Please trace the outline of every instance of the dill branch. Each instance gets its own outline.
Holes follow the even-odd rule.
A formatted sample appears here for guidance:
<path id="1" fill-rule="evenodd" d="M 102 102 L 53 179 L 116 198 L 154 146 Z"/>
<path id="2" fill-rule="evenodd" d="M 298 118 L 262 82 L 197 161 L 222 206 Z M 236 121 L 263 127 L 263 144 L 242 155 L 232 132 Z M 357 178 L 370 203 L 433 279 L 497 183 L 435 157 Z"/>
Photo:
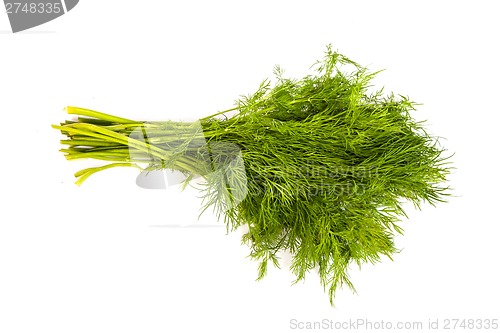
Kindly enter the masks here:
<path id="1" fill-rule="evenodd" d="M 166 169 L 179 170 L 191 176 L 200 175 L 205 178 L 205 185 L 201 190 L 205 200 L 203 210 L 212 207 L 231 231 L 245 225 L 249 231 L 242 239 L 251 249 L 251 257 L 260 261 L 258 278 L 265 276 L 269 261 L 278 268 L 280 251 L 290 252 L 293 257 L 291 270 L 299 281 L 305 278 L 307 272 L 316 269 L 332 303 L 337 289 L 343 285 L 355 289 L 348 277 L 349 264 L 376 263 L 383 256 L 390 257 L 397 252 L 393 242 L 394 234 L 404 232 L 398 224 L 405 213 L 402 208 L 403 201 L 413 202 L 418 209 L 425 202 L 432 204 L 445 201 L 448 191 L 446 176 L 449 172 L 449 159 L 437 139 L 425 132 L 424 123 L 415 121 L 411 115 L 416 105 L 405 97 L 368 92 L 374 73 L 328 47 L 324 59 L 316 63 L 314 74 L 298 79 L 285 78 L 281 68 L 275 68 L 276 84 L 265 79 L 255 93 L 238 99 L 234 108 L 200 119 L 198 123 L 136 121 L 76 107 L 67 107 L 68 113 L 80 115 L 77 121 L 69 121 L 53 126 L 68 137 L 60 142 L 68 147 L 61 150 L 68 159 L 89 158 L 111 162 L 104 166 L 86 169 L 75 174 L 79 185 L 93 173 L 115 167 L 138 167 L 146 163 L 145 170 Z M 231 111 L 237 113 L 231 117 L 220 117 Z"/>

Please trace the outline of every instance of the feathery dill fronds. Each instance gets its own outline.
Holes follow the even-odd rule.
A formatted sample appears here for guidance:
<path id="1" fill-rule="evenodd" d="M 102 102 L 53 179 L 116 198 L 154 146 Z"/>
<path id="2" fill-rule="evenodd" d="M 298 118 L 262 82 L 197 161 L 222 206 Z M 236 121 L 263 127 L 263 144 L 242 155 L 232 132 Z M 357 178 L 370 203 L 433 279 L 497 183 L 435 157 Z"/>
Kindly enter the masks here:
<path id="1" fill-rule="evenodd" d="M 254 94 L 240 98 L 233 109 L 217 113 L 194 123 L 135 121 L 84 109 L 68 107 L 69 113 L 83 115 L 76 122 L 70 121 L 54 127 L 69 137 L 61 142 L 69 147 L 62 150 L 68 159 L 90 158 L 113 162 L 104 166 L 82 170 L 76 174 L 78 185 L 94 173 L 110 167 L 147 165 L 146 170 L 167 168 L 205 177 L 206 185 L 202 191 L 205 201 L 205 209 L 212 206 L 231 231 L 245 225 L 249 232 L 242 238 L 251 248 L 251 257 L 260 261 L 258 278 L 265 276 L 269 261 L 278 268 L 280 251 L 289 251 L 293 257 L 291 268 L 298 281 L 304 279 L 307 272 L 317 269 L 332 303 L 336 289 L 344 284 L 354 289 L 347 272 L 350 264 L 374 263 L 397 252 L 393 239 L 395 233 L 403 233 L 397 223 L 404 214 L 401 203 L 408 200 L 418 207 L 424 202 L 434 204 L 445 200 L 448 189 L 445 185 L 449 161 L 437 139 L 426 132 L 423 123 L 416 121 L 410 116 L 416 105 L 407 98 L 367 92 L 375 74 L 328 47 L 325 58 L 314 65 L 315 73 L 298 80 L 285 78 L 280 67 L 275 68 L 276 82 L 274 86 L 266 79 Z M 237 111 L 237 115 L 222 119 L 218 116 L 229 111 Z"/>

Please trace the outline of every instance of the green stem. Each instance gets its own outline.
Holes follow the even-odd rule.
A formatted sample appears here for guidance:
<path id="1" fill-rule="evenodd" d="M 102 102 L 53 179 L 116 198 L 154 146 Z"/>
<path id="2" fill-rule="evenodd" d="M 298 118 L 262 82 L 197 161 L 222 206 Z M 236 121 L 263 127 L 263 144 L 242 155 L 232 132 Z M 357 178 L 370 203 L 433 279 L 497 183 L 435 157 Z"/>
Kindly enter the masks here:
<path id="1" fill-rule="evenodd" d="M 143 170 L 137 164 L 129 163 L 114 163 L 99 167 L 97 167 L 89 168 L 78 171 L 74 176 L 78 178 L 75 184 L 79 186 L 89 177 L 93 174 L 100 171 L 115 167 L 134 167 L 140 169 L 138 170 Z"/>
<path id="2" fill-rule="evenodd" d="M 228 112 L 235 111 L 239 109 L 239 107 L 236 107 L 232 108 L 218 112 L 209 116 L 202 118 L 200 118 L 200 121 L 204 120 L 208 120 L 217 116 L 220 115 L 224 114 Z"/>
<path id="3" fill-rule="evenodd" d="M 85 139 L 87 140 L 61 140 L 60 143 L 65 145 L 74 146 L 84 146 L 103 147 L 115 147 L 118 145 L 117 144 L 113 142 L 103 141 L 93 140 L 89 140 Z"/>
<path id="4" fill-rule="evenodd" d="M 72 114 L 86 116 L 95 118 L 100 119 L 106 121 L 124 124 L 127 123 L 138 123 L 135 121 L 124 118 L 114 116 L 100 112 L 88 109 L 81 108 L 72 106 L 67 106 L 66 110 L 68 114 Z"/>
<path id="5" fill-rule="evenodd" d="M 96 125 L 79 123 L 70 125 L 62 126 L 53 125 L 52 127 L 56 129 L 63 131 L 71 132 L 90 136 L 103 139 L 130 146 L 151 154 L 161 159 L 165 158 L 167 156 L 167 152 L 159 148 L 135 139 L 130 138 L 126 136 L 118 134 L 112 131 L 104 129 Z"/>

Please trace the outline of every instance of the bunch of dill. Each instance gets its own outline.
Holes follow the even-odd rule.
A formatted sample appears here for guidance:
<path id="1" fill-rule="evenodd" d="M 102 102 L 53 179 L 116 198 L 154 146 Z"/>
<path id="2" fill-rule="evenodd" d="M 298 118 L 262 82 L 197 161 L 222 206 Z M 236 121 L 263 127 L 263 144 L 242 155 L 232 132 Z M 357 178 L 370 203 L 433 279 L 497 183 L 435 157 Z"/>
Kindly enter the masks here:
<path id="1" fill-rule="evenodd" d="M 280 251 L 290 252 L 293 257 L 291 269 L 299 281 L 305 278 L 307 272 L 317 269 L 323 285 L 328 289 L 331 303 L 337 289 L 343 284 L 353 288 L 348 276 L 348 268 L 351 263 L 375 262 L 396 252 L 393 240 L 394 234 L 403 230 L 396 224 L 404 213 L 401 203 L 408 201 L 419 207 L 422 202 L 434 204 L 443 200 L 447 194 L 446 180 L 448 159 L 436 139 L 425 132 L 423 124 L 410 117 L 415 105 L 405 97 L 368 92 L 369 85 L 375 74 L 328 47 L 324 59 L 315 64 L 315 73 L 298 80 L 286 78 L 278 67 L 275 72 L 277 82 L 273 85 L 266 79 L 254 94 L 238 100 L 235 108 L 206 117 L 195 123 L 135 121 L 75 107 L 67 107 L 68 113 L 84 116 L 53 127 L 69 137 L 61 142 L 69 147 L 62 150 L 68 159 L 91 158 L 113 162 L 106 165 L 80 171 L 75 174 L 78 185 L 95 172 L 114 167 L 140 167 L 141 163 L 148 163 L 144 170 L 172 169 L 182 171 L 191 177 L 201 175 L 205 180 L 203 191 L 205 208 L 214 207 L 230 231 L 245 225 L 249 229 L 242 239 L 251 247 L 251 257 L 260 261 L 258 277 L 264 277 L 269 262 L 278 267 Z M 228 111 L 237 113 L 227 118 Z"/>

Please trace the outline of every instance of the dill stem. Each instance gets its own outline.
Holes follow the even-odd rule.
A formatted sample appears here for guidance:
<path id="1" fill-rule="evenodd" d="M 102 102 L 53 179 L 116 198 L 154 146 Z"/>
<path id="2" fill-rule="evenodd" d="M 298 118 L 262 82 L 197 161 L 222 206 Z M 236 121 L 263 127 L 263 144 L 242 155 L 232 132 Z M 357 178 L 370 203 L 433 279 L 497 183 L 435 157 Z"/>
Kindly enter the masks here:
<path id="1" fill-rule="evenodd" d="M 71 106 L 67 106 L 66 110 L 68 114 L 73 114 L 86 116 L 110 122 L 125 124 L 128 123 L 135 123 L 134 121 L 124 118 L 114 116 L 100 112 L 92 110 L 77 107 Z"/>
<path id="2" fill-rule="evenodd" d="M 215 117 L 232 111 L 236 111 L 239 110 L 239 107 L 236 107 L 221 111 L 220 111 L 216 113 L 206 117 L 202 118 L 200 118 L 200 121 L 207 120 L 211 119 Z"/>

